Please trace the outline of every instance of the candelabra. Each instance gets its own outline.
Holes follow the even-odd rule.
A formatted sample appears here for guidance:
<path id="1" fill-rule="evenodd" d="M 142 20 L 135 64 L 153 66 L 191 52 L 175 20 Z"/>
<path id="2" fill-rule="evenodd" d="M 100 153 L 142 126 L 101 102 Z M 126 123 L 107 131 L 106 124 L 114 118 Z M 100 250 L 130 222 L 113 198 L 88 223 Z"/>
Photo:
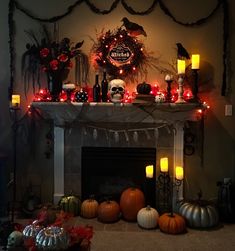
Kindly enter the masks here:
<path id="1" fill-rule="evenodd" d="M 165 80 L 167 84 L 167 89 L 166 98 L 166 102 L 170 102 L 168 103 L 172 102 L 171 86 L 171 83 L 174 81 L 170 78 L 167 78 L 166 76 Z"/>
<path id="2" fill-rule="evenodd" d="M 161 213 L 168 212 L 170 211 L 173 215 L 173 210 L 174 206 L 173 203 L 174 187 L 176 191 L 176 201 L 177 201 L 179 189 L 183 181 L 183 179 L 179 179 L 175 177 L 174 179 L 171 179 L 169 173 L 170 172 L 160 172 L 160 174 L 157 179 L 158 200 L 159 206 L 159 210 Z"/>

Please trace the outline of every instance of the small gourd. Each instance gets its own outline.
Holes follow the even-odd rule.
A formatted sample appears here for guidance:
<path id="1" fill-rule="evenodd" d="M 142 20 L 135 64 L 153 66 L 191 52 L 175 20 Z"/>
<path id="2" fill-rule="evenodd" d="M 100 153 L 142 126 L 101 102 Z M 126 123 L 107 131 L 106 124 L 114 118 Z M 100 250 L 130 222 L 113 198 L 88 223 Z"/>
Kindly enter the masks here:
<path id="1" fill-rule="evenodd" d="M 165 213 L 159 217 L 158 224 L 161 231 L 165 233 L 172 234 L 180 234 L 186 232 L 186 224 L 185 219 L 181 216 L 175 213 Z"/>
<path id="2" fill-rule="evenodd" d="M 137 85 L 137 90 L 138 94 L 146 94 L 146 95 L 150 94 L 151 90 L 151 85 L 145 82 L 141 83 Z"/>
<path id="3" fill-rule="evenodd" d="M 119 204 L 115 201 L 111 200 L 107 200 L 99 204 L 98 209 L 98 220 L 104 223 L 112 223 L 118 221 L 120 217 L 120 209 Z"/>
<path id="4" fill-rule="evenodd" d="M 159 215 L 156 209 L 153 208 L 148 205 L 147 207 L 140 209 L 140 210 L 137 215 L 137 221 L 139 226 L 146 229 L 152 229 L 156 227 L 157 227 Z"/>
<path id="5" fill-rule="evenodd" d="M 85 218 L 93 218 L 97 217 L 98 211 L 98 207 L 99 203 L 92 197 L 90 197 L 90 198 L 83 201 L 81 205 L 81 216 Z"/>
<path id="6" fill-rule="evenodd" d="M 77 196 L 73 195 L 68 195 L 70 196 L 66 196 L 62 197 L 60 201 L 59 200 L 59 205 L 60 209 L 64 211 L 65 212 L 70 213 L 74 216 L 76 216 L 80 214 L 81 201 L 80 200 Z"/>

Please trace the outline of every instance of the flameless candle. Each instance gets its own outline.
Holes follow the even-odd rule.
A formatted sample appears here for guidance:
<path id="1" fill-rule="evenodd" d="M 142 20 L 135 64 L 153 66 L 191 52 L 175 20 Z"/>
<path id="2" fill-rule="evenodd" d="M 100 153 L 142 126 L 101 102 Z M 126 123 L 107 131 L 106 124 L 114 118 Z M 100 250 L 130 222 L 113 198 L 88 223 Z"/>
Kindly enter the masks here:
<path id="1" fill-rule="evenodd" d="M 178 59 L 177 62 L 177 66 L 178 74 L 185 74 L 185 60 L 182 60 Z"/>
<path id="2" fill-rule="evenodd" d="M 192 54 L 192 69 L 196 70 L 199 69 L 200 63 L 200 55 L 198 54 Z"/>
<path id="3" fill-rule="evenodd" d="M 11 103 L 12 107 L 19 107 L 20 105 L 20 95 L 12 95 L 12 99 Z"/>
<path id="4" fill-rule="evenodd" d="M 163 172 L 168 172 L 168 158 L 166 157 L 162 158 L 160 160 L 160 171 Z"/>
<path id="5" fill-rule="evenodd" d="M 149 165 L 147 166 L 146 167 L 146 178 L 153 178 L 153 165 Z"/>
<path id="6" fill-rule="evenodd" d="M 176 179 L 181 180 L 183 180 L 184 176 L 184 172 L 183 167 L 179 166 L 176 166 L 175 173 L 175 175 Z"/>

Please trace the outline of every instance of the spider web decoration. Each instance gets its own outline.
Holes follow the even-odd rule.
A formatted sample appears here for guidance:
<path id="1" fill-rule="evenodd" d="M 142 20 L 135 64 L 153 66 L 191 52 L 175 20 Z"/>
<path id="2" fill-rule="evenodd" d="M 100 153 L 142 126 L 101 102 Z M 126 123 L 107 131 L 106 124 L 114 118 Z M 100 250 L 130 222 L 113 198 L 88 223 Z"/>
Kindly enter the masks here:
<path id="1" fill-rule="evenodd" d="M 130 36 L 126 30 L 121 28 L 119 28 L 113 31 L 109 30 L 97 35 L 97 41 L 94 41 L 91 51 L 91 60 L 92 64 L 96 70 L 100 69 L 104 70 L 113 78 L 119 78 L 124 79 L 132 82 L 137 81 L 139 77 L 144 77 L 146 80 L 147 72 L 148 74 L 147 67 L 154 67 L 158 59 L 153 57 L 145 48 L 144 44 L 136 37 Z"/>

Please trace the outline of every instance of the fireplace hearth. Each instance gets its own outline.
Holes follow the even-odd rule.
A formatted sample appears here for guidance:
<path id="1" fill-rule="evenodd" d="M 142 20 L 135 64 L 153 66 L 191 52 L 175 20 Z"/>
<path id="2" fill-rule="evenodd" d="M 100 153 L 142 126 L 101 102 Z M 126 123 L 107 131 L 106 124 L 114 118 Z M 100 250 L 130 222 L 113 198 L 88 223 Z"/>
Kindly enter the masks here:
<path id="1" fill-rule="evenodd" d="M 184 166 L 183 160 L 184 138 L 184 126 L 187 121 L 197 121 L 201 118 L 197 110 L 202 108 L 200 104 L 187 103 L 185 104 L 172 104 L 168 103 L 160 104 L 124 104 L 102 103 L 69 103 L 33 102 L 32 107 L 46 119 L 52 120 L 54 125 L 54 184 L 53 191 L 54 203 L 57 203 L 61 197 L 72 190 L 77 194 L 83 197 L 91 195 L 92 191 L 83 192 L 86 188 L 82 179 L 83 175 L 87 167 L 82 165 L 82 152 L 84 147 L 105 147 L 109 148 L 118 147 L 130 147 L 154 148 L 156 152 L 155 160 L 156 174 L 158 174 L 159 166 L 159 160 L 161 157 L 168 156 L 171 169 L 171 175 L 175 178 L 174 166 Z M 122 183 L 131 184 L 132 180 L 127 181 L 125 176 L 117 180 L 112 180 L 108 183 L 102 182 L 102 185 L 106 184 L 110 191 L 113 183 Z M 179 200 L 183 199 L 183 183 L 177 194 Z M 173 196 L 174 200 L 177 196 Z"/>

